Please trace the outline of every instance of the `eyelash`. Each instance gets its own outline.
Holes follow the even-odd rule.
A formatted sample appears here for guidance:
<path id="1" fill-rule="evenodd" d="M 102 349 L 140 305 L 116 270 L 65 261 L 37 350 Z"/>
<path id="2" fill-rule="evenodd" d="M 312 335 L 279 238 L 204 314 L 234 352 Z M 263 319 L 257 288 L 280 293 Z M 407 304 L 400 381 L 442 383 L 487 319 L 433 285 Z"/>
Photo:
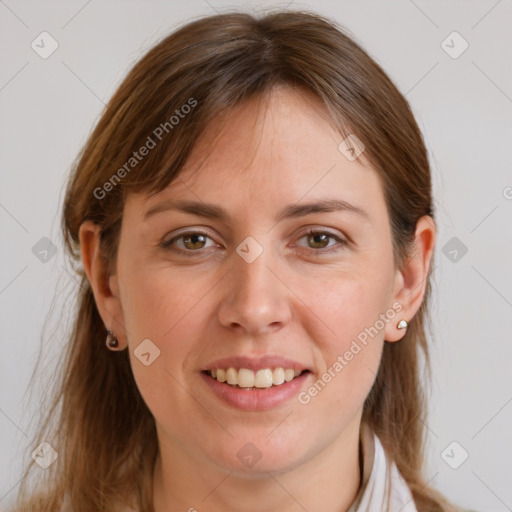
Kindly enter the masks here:
<path id="1" fill-rule="evenodd" d="M 202 250 L 200 249 L 194 251 L 192 250 L 184 250 L 182 249 L 178 250 L 170 248 L 170 247 L 174 242 L 183 238 L 189 235 L 200 235 L 211 239 L 208 233 L 198 230 L 196 231 L 189 231 L 181 234 L 167 241 L 161 243 L 162 248 L 173 251 L 188 257 L 196 257 L 201 254 Z M 338 241 L 341 247 L 335 248 L 309 249 L 315 253 L 323 254 L 337 252 L 347 245 L 347 241 L 328 231 L 311 229 L 299 237 L 299 240 L 304 237 L 310 235 L 328 235 L 329 237 Z"/>

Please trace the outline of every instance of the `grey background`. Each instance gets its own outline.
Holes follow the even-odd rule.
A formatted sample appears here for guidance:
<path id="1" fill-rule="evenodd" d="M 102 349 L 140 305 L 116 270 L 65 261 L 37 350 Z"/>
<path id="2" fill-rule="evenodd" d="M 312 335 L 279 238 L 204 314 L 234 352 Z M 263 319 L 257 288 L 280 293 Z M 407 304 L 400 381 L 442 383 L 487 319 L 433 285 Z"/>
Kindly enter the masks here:
<path id="1" fill-rule="evenodd" d="M 487 512 L 512 510 L 510 467 L 512 459 L 512 381 L 510 375 L 512 355 L 512 250 L 510 221 L 512 217 L 512 175 L 511 171 L 512 115 L 512 5 L 511 1 L 326 1 L 289 3 L 288 8 L 309 8 L 334 18 L 347 28 L 392 77 L 411 104 L 423 132 L 431 158 L 438 229 L 432 314 L 435 330 L 431 333 L 434 375 L 429 418 L 424 420 L 429 439 L 427 480 L 460 505 Z M 101 110 L 134 62 L 160 39 L 186 20 L 232 7 L 252 11 L 288 3 L 255 2 L 231 3 L 213 0 L 165 1 L 26 1 L 0 0 L 0 35 L 2 64 L 0 68 L 1 146 L 0 231 L 1 242 L 0 291 L 1 323 L 0 426 L 1 438 L 0 508 L 6 507 L 13 499 L 21 473 L 35 447 L 31 440 L 45 386 L 40 380 L 31 393 L 26 390 L 36 365 L 43 377 L 52 375 L 65 341 L 74 282 L 65 263 L 59 233 L 59 208 L 69 167 L 98 119 Z M 60 46 L 48 59 L 42 59 L 30 46 L 42 31 L 48 31 Z M 453 60 L 440 45 L 455 30 L 470 44 L 464 53 Z M 55 244 L 56 254 L 43 263 L 31 249 L 45 236 Z M 469 456 L 456 470 L 449 466 L 460 461 L 465 449 Z M 54 297 L 53 316 L 44 324 Z M 43 357 L 38 361 L 40 343 L 44 343 Z"/>

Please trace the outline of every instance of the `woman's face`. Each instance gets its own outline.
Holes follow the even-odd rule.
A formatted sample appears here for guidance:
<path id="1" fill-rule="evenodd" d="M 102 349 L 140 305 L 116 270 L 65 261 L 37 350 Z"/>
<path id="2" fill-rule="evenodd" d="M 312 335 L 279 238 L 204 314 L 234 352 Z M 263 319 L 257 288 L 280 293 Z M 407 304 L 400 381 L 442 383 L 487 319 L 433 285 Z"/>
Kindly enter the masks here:
<path id="1" fill-rule="evenodd" d="M 156 420 L 160 446 L 175 458 L 237 471 L 281 471 L 300 465 L 341 439 L 358 435 L 363 403 L 375 379 L 385 338 L 396 338 L 396 323 L 408 315 L 397 313 L 396 292 L 403 281 L 393 265 L 391 231 L 383 192 L 377 175 L 361 155 L 352 161 L 338 148 L 343 138 L 330 126 L 317 100 L 287 88 L 275 89 L 267 104 L 251 100 L 233 112 L 214 141 L 216 126 L 212 124 L 196 146 L 182 174 L 167 189 L 154 196 L 131 194 L 125 203 L 116 274 L 110 281 L 121 303 L 118 321 L 125 326 L 134 376 L 141 393 Z M 230 357 L 247 357 L 257 370 L 278 367 L 308 369 L 297 381 L 258 390 L 236 389 L 215 382 L 201 370 L 219 367 L 251 368 L 249 362 L 215 363 Z M 348 203 L 356 208 L 325 211 L 305 205 L 336 200 Z M 171 201 L 200 203 L 196 214 L 170 208 Z M 289 362 L 259 360 L 266 356 L 287 358 Z M 222 218 L 204 213 L 223 210 Z M 200 159 L 214 142 L 206 161 Z M 323 377 L 315 392 L 310 386 Z M 320 232 L 315 236 L 307 233 L 311 229 Z"/>

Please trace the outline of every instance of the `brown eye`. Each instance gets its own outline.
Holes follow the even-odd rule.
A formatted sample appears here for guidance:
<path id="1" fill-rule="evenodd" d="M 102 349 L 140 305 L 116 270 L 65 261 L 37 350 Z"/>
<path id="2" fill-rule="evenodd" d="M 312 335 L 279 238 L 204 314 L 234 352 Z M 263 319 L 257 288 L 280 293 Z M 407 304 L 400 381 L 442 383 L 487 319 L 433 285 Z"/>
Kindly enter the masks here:
<path id="1" fill-rule="evenodd" d="M 336 244 L 329 245 L 330 240 L 334 240 L 338 242 L 338 245 L 346 245 L 346 241 L 334 234 L 329 232 L 323 231 L 317 231 L 311 230 L 300 238 L 306 238 L 307 242 L 309 248 L 316 250 L 315 252 L 329 252 L 338 250 L 336 249 L 331 249 L 331 247 L 335 247 Z M 324 249 L 329 248 L 330 249 L 322 251 Z"/>
<path id="2" fill-rule="evenodd" d="M 324 233 L 314 233 L 312 234 L 308 234 L 307 237 L 308 242 L 312 247 L 317 248 L 324 248 L 328 246 L 330 236 Z"/>
<path id="3" fill-rule="evenodd" d="M 187 232 L 162 243 L 162 247 L 166 249 L 168 248 L 177 252 L 181 252 L 182 254 L 191 253 L 199 253 L 201 249 L 205 248 L 205 245 L 210 237 L 206 233 L 200 232 Z M 177 249 L 172 248 L 172 246 L 177 245 Z M 178 242 L 182 242 L 179 245 Z"/>
<path id="4" fill-rule="evenodd" d="M 183 239 L 183 245 L 188 249 L 200 249 L 204 247 L 205 241 L 205 236 L 201 234 L 191 234 L 180 237 Z"/>

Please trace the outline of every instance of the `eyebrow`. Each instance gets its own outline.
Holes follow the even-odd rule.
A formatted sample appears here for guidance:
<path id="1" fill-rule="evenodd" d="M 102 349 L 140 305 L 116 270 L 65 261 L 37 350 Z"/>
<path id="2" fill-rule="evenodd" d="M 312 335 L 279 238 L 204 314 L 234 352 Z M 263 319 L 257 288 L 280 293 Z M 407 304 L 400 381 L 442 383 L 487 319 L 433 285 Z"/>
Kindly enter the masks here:
<path id="1" fill-rule="evenodd" d="M 368 213 L 363 209 L 344 200 L 338 199 L 326 199 L 314 202 L 299 204 L 290 204 L 284 207 L 276 216 L 275 221 L 278 222 L 288 219 L 298 218 L 304 216 L 315 213 L 342 211 L 351 212 L 367 218 L 369 217 Z M 155 205 L 148 209 L 143 216 L 144 221 L 157 214 L 165 211 L 174 210 L 206 218 L 215 219 L 226 222 L 229 218 L 227 211 L 222 207 L 217 205 L 194 201 L 184 200 L 171 200 L 169 199 Z"/>

